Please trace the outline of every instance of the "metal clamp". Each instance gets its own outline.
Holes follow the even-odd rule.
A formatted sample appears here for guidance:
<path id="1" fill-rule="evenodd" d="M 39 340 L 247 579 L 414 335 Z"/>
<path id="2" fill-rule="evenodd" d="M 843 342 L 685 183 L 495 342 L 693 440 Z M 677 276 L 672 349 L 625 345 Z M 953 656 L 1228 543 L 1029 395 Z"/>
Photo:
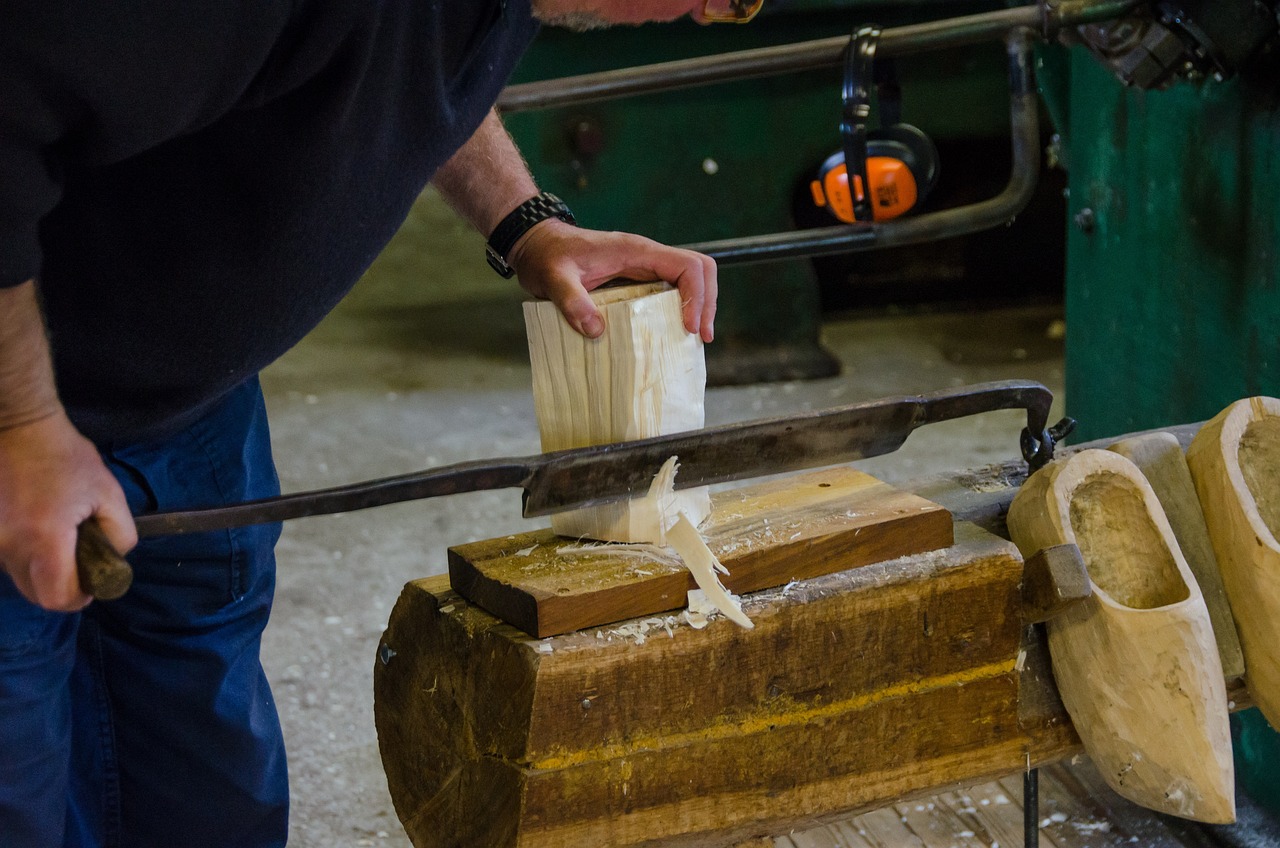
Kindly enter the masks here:
<path id="1" fill-rule="evenodd" d="M 1077 425 L 1077 420 L 1065 416 L 1056 424 L 1040 431 L 1038 435 L 1033 435 L 1029 427 L 1023 429 L 1020 440 L 1021 452 L 1029 467 L 1029 472 L 1035 472 L 1052 460 L 1056 445 L 1070 434 Z"/>

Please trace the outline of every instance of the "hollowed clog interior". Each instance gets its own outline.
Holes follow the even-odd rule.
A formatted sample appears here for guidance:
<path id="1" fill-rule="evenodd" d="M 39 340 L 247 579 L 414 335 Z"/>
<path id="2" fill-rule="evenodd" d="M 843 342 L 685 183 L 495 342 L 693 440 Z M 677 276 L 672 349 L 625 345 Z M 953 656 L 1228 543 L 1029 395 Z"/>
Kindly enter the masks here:
<path id="1" fill-rule="evenodd" d="M 1189 598 L 1189 590 L 1162 535 L 1152 520 L 1141 493 L 1128 478 L 1112 473 L 1104 472 L 1090 475 L 1072 492 L 1070 509 L 1071 526 L 1093 582 L 1119 604 L 1137 609 L 1150 609 L 1177 603 Z"/>
<path id="2" fill-rule="evenodd" d="M 1274 537 L 1280 537 L 1280 418 L 1268 416 L 1252 422 L 1246 427 L 1239 443 L 1238 462 L 1246 484 L 1255 502 L 1260 516 Z"/>

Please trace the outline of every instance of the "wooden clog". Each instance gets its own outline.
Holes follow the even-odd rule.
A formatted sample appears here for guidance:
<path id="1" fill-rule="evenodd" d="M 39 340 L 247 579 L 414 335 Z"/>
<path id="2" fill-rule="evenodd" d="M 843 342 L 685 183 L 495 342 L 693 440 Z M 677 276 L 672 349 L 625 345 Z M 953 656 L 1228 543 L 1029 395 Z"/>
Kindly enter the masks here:
<path id="1" fill-rule="evenodd" d="M 1052 544 L 1078 544 L 1089 572 L 1093 595 L 1046 623 L 1053 670 L 1064 703 L 1087 751 L 1110 786 L 1125 798 L 1153 810 L 1212 823 L 1234 822 L 1234 778 L 1224 677 L 1207 607 L 1154 491 L 1135 465 L 1117 453 L 1087 450 L 1051 463 L 1029 478 L 1012 503 L 1007 520 L 1011 537 L 1026 557 Z"/>
<path id="2" fill-rule="evenodd" d="M 1133 462 L 1150 484 L 1161 504 L 1183 554 L 1200 588 L 1210 614 L 1225 678 L 1232 680 L 1244 676 L 1244 660 L 1234 620 L 1199 499 L 1179 439 L 1170 432 L 1155 432 L 1130 437 L 1117 442 L 1108 448 Z"/>
<path id="3" fill-rule="evenodd" d="M 1280 546 L 1276 534 L 1280 527 L 1280 400 L 1268 397 L 1254 397 L 1235 402 L 1202 427 L 1186 454 L 1205 516 L 1244 652 L 1246 682 L 1251 696 L 1273 727 L 1280 726 Z"/>

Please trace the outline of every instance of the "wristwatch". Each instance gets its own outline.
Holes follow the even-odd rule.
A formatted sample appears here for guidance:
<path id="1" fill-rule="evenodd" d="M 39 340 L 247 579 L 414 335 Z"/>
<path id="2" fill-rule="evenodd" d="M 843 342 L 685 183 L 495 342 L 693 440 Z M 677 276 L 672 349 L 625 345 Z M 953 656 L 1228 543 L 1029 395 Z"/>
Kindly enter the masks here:
<path id="1" fill-rule="evenodd" d="M 548 218 L 557 218 L 569 224 L 576 224 L 575 218 L 566 204 L 558 197 L 548 192 L 542 192 L 518 206 L 499 223 L 487 241 L 486 256 L 489 265 L 504 278 L 511 278 L 516 271 L 507 263 L 507 256 L 518 240 L 533 226 Z"/>

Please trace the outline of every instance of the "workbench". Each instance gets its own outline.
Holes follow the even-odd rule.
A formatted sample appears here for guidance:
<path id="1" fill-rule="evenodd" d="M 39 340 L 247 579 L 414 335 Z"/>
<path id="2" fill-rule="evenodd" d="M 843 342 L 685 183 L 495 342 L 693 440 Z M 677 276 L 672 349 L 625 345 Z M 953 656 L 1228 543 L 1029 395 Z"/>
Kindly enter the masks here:
<path id="1" fill-rule="evenodd" d="M 955 545 L 759 592 L 743 600 L 757 627 L 747 632 L 721 619 L 700 630 L 675 616 L 635 620 L 537 640 L 461 598 L 442 577 L 408 583 L 388 623 L 375 666 L 375 709 L 383 760 L 398 813 L 415 845 L 544 848 L 659 845 L 681 848 L 750 845 L 895 804 L 903 820 L 909 801 L 1020 774 L 1083 752 L 1054 685 L 1042 629 L 1027 624 L 1022 602 L 1023 560 L 1005 536 L 1004 515 L 1026 472 L 1020 460 L 926 479 L 901 487 L 949 509 L 955 521 Z M 1236 708 L 1248 700 L 1239 681 L 1227 682 Z M 1197 428 L 1176 429 L 1185 445 Z M 1049 784 L 1075 779 L 1060 770 Z M 936 800 L 919 805 L 932 816 Z"/>

